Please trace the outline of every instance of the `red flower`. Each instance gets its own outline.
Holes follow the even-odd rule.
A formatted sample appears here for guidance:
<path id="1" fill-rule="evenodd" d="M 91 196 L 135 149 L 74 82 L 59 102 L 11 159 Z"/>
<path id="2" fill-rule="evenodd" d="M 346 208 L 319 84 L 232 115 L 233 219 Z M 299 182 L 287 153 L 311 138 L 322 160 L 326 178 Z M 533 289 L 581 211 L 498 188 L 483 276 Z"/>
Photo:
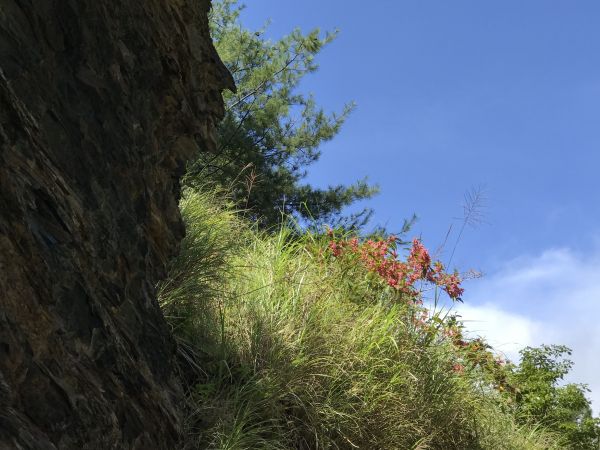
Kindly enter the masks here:
<path id="1" fill-rule="evenodd" d="M 464 373 L 464 367 L 463 365 L 459 363 L 455 363 L 452 368 L 452 370 L 456 373 L 460 374 Z"/>
<path id="2" fill-rule="evenodd" d="M 338 245 L 335 241 L 331 241 L 329 244 L 329 248 L 330 248 L 334 256 L 337 257 L 341 255 L 342 251 L 342 247 Z"/>
<path id="3" fill-rule="evenodd" d="M 370 239 L 361 244 L 356 236 L 349 240 L 333 240 L 333 230 L 327 230 L 331 239 L 329 247 L 333 255 L 337 257 L 347 252 L 357 255 L 367 269 L 372 272 L 376 273 L 390 286 L 413 297 L 409 300 L 415 301 L 419 294 L 412 286 L 419 280 L 427 281 L 441 287 L 454 300 L 459 299 L 464 291 L 460 286 L 461 280 L 457 273 L 451 275 L 444 272 L 444 265 L 438 261 L 432 262 L 429 253 L 419 239 L 414 239 L 406 262 L 397 261 L 397 254 L 393 246 L 397 238 L 393 236 L 377 241 Z"/>

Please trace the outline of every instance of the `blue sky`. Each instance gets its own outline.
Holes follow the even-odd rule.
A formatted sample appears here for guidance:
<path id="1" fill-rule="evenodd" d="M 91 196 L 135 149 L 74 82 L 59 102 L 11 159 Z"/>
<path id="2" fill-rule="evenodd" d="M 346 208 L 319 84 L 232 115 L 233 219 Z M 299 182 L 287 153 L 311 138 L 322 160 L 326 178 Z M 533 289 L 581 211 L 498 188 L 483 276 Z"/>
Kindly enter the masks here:
<path id="1" fill-rule="evenodd" d="M 320 71 L 307 77 L 300 90 L 314 93 L 318 103 L 333 112 L 350 100 L 358 104 L 339 136 L 322 147 L 323 157 L 311 169 L 308 181 L 316 185 L 348 183 L 365 176 L 381 186 L 381 194 L 367 203 L 377 211 L 372 222 L 399 230 L 403 219 L 415 213 L 421 218 L 410 233 L 421 236 L 428 247 L 437 248 L 454 219 L 462 214 L 463 193 L 475 186 L 485 186 L 485 224 L 466 230 L 453 261 L 462 271 L 474 267 L 487 275 L 466 285 L 465 305 L 461 311 L 474 331 L 483 333 L 511 357 L 523 346 L 555 341 L 573 346 L 576 365 L 572 380 L 591 384 L 596 412 L 600 405 L 600 332 L 597 323 L 600 312 L 600 121 L 600 1 L 544 0 L 485 2 L 474 0 L 434 1 L 378 0 L 367 3 L 356 0 L 253 0 L 241 16 L 245 25 L 257 29 L 268 19 L 272 19 L 267 35 L 276 38 L 298 27 L 304 29 L 340 30 L 340 36 L 319 55 Z"/>

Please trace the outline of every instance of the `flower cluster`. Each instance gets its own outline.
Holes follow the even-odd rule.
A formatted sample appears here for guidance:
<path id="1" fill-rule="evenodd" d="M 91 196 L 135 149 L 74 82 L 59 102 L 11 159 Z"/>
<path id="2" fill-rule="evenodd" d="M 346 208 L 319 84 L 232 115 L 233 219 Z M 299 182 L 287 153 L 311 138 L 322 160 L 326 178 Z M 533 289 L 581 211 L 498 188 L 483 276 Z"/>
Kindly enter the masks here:
<path id="1" fill-rule="evenodd" d="M 515 392 L 507 377 L 506 362 L 494 354 L 490 346 L 481 338 L 471 339 L 463 335 L 463 324 L 454 316 L 442 318 L 438 315 L 431 316 L 429 310 L 422 305 L 416 283 L 420 281 L 432 284 L 441 288 L 454 300 L 459 300 L 464 291 L 460 284 L 462 280 L 458 273 L 447 273 L 443 264 L 439 261 L 433 261 L 428 251 L 419 239 L 414 239 L 405 260 L 399 260 L 396 250 L 397 238 L 392 236 L 379 240 L 370 239 L 362 241 L 356 238 L 346 239 L 337 239 L 330 229 L 328 249 L 331 255 L 337 258 L 348 257 L 358 261 L 370 272 L 390 286 L 408 297 L 413 305 L 411 322 L 419 332 L 429 335 L 433 334 L 451 344 L 454 349 L 454 356 L 449 362 L 448 369 L 460 376 L 474 368 L 484 373 L 492 386 L 501 392 Z"/>
<path id="2" fill-rule="evenodd" d="M 455 351 L 455 357 L 450 369 L 458 374 L 463 374 L 466 368 L 477 368 L 486 378 L 490 383 L 490 385 L 500 392 L 516 393 L 516 388 L 511 383 L 508 376 L 509 363 L 504 359 L 494 353 L 492 348 L 481 338 L 468 338 L 463 335 L 463 324 L 457 320 L 455 316 L 451 316 L 444 321 L 442 335 L 453 344 Z"/>
<path id="3" fill-rule="evenodd" d="M 383 240 L 375 240 L 371 239 L 361 242 L 356 238 L 345 240 L 335 239 L 333 232 L 329 231 L 330 240 L 329 249 L 335 258 L 347 254 L 355 254 L 368 270 L 377 274 L 390 286 L 405 294 L 416 298 L 418 294 L 414 284 L 418 281 L 425 281 L 441 287 L 453 300 L 459 300 L 464 290 L 460 287 L 461 279 L 457 273 L 450 274 L 446 273 L 443 264 L 438 261 L 432 263 L 429 253 L 419 239 L 414 239 L 406 261 L 399 261 L 395 250 L 396 236 L 390 236 Z"/>

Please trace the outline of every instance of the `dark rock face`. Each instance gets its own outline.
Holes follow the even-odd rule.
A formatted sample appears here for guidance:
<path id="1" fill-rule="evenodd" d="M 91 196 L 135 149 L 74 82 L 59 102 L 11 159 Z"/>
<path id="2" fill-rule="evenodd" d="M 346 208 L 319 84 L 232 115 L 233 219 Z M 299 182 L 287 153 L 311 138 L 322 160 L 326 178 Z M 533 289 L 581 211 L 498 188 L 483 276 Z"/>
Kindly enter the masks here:
<path id="1" fill-rule="evenodd" d="M 154 288 L 184 233 L 177 206 L 179 179 L 187 160 L 196 152 L 214 149 L 214 124 L 223 114 L 221 89 L 234 87 L 210 40 L 207 19 L 209 0 L 155 0 L 133 1 L 85 0 L 0 0 L 0 449 L 175 449 L 181 436 L 180 393 L 173 371 L 174 343 L 157 304 Z"/>

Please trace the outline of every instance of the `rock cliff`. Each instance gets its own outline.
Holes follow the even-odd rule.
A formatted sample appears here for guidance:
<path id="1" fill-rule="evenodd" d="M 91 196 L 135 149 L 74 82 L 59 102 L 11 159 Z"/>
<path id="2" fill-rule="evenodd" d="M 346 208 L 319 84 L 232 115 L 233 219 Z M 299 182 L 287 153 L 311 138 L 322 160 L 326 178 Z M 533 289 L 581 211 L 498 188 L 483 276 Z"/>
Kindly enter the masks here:
<path id="1" fill-rule="evenodd" d="M 106 0 L 0 0 L 0 449 L 175 449 L 181 437 L 180 390 L 173 372 L 174 343 L 157 304 L 154 288 L 184 233 L 177 206 L 179 181 L 187 160 L 197 152 L 214 149 L 214 124 L 223 114 L 221 91 L 234 85 L 210 41 L 207 19 L 209 0 L 154 0 L 117 2 Z"/>

